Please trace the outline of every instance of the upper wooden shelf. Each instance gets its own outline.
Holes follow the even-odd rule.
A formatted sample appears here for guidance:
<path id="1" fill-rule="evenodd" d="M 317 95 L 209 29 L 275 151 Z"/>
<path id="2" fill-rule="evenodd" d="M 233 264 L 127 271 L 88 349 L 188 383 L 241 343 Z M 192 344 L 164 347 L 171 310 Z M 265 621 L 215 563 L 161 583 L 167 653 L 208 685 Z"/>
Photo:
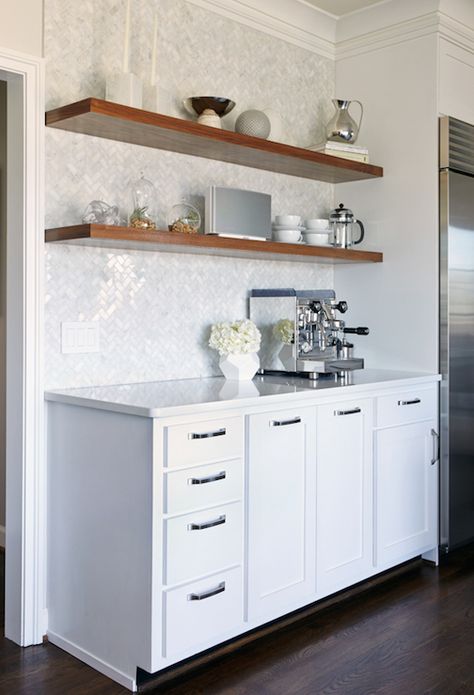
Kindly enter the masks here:
<path id="1" fill-rule="evenodd" d="M 275 172 L 332 183 L 337 183 L 382 177 L 384 172 L 381 167 L 353 161 L 297 147 L 201 125 L 197 123 L 117 104 L 94 98 L 90 98 L 46 112 L 46 126 L 144 146 L 212 159 Z"/>
<path id="2" fill-rule="evenodd" d="M 83 224 L 46 230 L 46 242 L 60 242 L 69 244 L 154 251 L 178 252 L 248 258 L 326 263 L 345 263 L 364 262 L 375 263 L 383 261 L 383 253 L 340 248 L 284 243 L 271 241 L 231 238 L 214 235 L 186 234 L 164 231 L 141 231 L 133 228 L 92 224 Z"/>

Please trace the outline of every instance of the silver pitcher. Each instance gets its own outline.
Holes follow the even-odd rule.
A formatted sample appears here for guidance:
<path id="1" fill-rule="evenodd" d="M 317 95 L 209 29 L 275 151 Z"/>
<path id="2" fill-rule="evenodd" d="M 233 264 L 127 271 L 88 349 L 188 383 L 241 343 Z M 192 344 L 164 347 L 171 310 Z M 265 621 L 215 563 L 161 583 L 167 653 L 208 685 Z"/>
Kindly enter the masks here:
<path id="1" fill-rule="evenodd" d="M 335 113 L 333 117 L 327 125 L 326 132 L 327 140 L 352 144 L 355 143 L 359 133 L 363 115 L 363 106 L 361 102 L 357 100 L 350 101 L 348 100 L 333 99 L 332 102 L 335 107 Z M 349 106 L 353 101 L 359 105 L 361 112 L 358 125 L 349 113 Z"/>

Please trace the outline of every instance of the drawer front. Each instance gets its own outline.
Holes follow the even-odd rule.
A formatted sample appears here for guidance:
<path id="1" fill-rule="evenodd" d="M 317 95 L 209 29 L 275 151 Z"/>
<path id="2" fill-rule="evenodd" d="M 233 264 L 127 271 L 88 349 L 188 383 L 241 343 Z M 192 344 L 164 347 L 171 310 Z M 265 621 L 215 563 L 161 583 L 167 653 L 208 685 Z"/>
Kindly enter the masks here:
<path id="1" fill-rule="evenodd" d="M 221 459 L 237 458 L 243 456 L 243 419 L 239 417 L 231 417 L 167 427 L 167 458 L 166 463 L 168 467 L 186 466 Z"/>
<path id="2" fill-rule="evenodd" d="M 243 586 L 242 571 L 239 567 L 175 589 L 165 593 L 165 628 L 164 657 L 184 656 L 222 641 L 230 631 L 239 628 L 243 622 Z"/>
<path id="3" fill-rule="evenodd" d="M 240 502 L 180 516 L 165 522 L 166 549 L 165 572 L 165 583 L 169 585 L 188 580 L 198 576 L 218 571 L 223 567 L 242 563 L 242 543 L 243 537 L 242 506 Z"/>
<path id="4" fill-rule="evenodd" d="M 377 398 L 377 426 L 381 427 L 408 423 L 421 420 L 430 419 L 436 419 L 437 415 L 437 386 L 434 385 L 427 388 L 423 387 L 416 389 L 411 388 L 392 395 Z"/>
<path id="5" fill-rule="evenodd" d="M 220 463 L 215 463 L 184 470 L 172 470 L 165 475 L 165 493 L 164 508 L 166 513 L 173 514 L 223 503 L 233 500 L 242 499 L 243 462 L 240 458 Z"/>

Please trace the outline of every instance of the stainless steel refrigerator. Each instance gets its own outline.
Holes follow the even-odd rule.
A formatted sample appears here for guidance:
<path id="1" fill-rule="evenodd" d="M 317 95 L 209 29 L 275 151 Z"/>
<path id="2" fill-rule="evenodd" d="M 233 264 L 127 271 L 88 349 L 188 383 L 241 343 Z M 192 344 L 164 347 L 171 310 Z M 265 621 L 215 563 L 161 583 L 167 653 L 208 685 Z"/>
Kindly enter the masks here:
<path id="1" fill-rule="evenodd" d="M 447 551 L 474 540 L 474 126 L 444 116 L 440 121 L 440 319 L 441 421 L 440 537 L 441 549 Z"/>

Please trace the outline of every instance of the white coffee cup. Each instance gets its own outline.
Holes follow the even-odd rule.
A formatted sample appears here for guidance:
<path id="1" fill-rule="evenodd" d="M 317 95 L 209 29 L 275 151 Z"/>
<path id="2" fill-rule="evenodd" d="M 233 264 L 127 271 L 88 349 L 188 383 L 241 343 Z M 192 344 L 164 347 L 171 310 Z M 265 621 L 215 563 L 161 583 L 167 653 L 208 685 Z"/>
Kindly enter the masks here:
<path id="1" fill-rule="evenodd" d="M 275 224 L 282 225 L 290 227 L 294 229 L 301 224 L 301 216 L 297 215 L 277 215 L 275 218 Z"/>
<path id="2" fill-rule="evenodd" d="M 286 229 L 282 230 L 273 230 L 272 236 L 275 241 L 290 243 L 295 243 L 301 241 L 302 237 L 301 233 L 299 229 Z"/>
<path id="3" fill-rule="evenodd" d="M 314 218 L 305 220 L 304 225 L 307 230 L 316 231 L 323 231 L 328 229 L 329 225 L 329 220 L 321 218 Z"/>

